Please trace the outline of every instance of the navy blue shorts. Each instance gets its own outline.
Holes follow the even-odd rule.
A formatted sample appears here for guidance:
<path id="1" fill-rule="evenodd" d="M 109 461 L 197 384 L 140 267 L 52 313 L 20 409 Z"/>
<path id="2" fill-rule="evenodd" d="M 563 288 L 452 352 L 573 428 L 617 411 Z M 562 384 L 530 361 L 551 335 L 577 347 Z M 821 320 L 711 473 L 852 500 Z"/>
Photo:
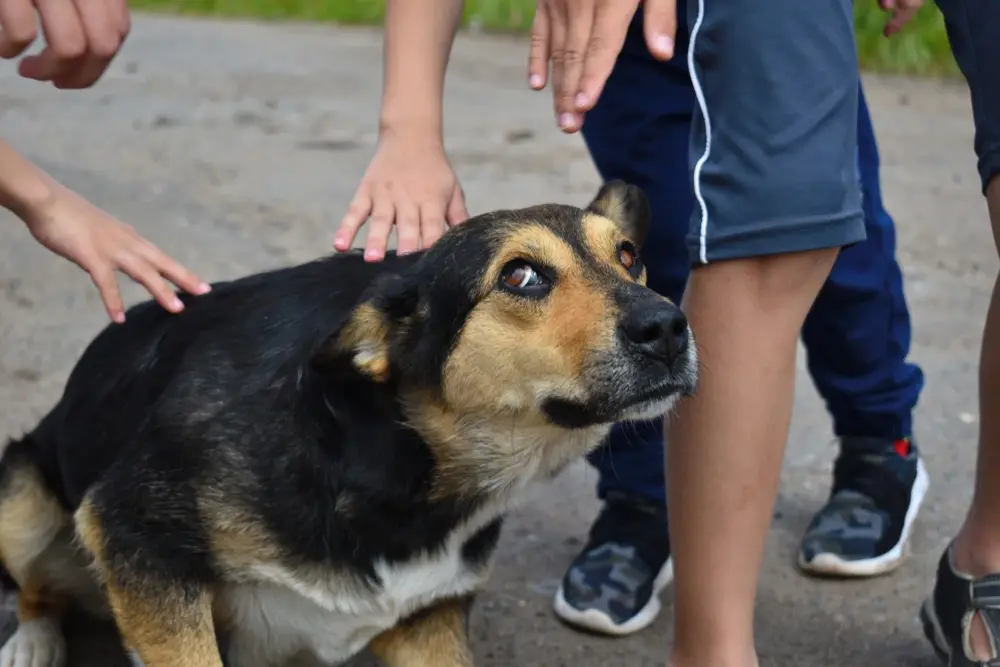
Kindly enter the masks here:
<path id="1" fill-rule="evenodd" d="M 858 61 L 854 33 L 852 0 L 688 0 L 687 15 L 690 39 L 686 55 L 697 102 L 690 147 L 696 205 L 686 241 L 694 265 L 721 260 L 845 246 L 865 239 L 865 234 L 857 172 Z"/>
<path id="2" fill-rule="evenodd" d="M 974 147 L 978 158 L 978 166 L 984 191 L 990 181 L 1000 173 L 1000 0 L 936 0 L 944 16 L 952 51 L 967 81 L 970 90 L 975 129 Z"/>

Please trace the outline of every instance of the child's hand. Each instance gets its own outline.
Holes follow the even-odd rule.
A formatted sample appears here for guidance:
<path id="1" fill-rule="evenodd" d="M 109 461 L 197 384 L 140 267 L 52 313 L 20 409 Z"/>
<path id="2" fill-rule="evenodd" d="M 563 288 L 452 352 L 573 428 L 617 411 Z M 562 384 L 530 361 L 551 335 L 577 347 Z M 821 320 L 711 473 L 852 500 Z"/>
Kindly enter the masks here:
<path id="1" fill-rule="evenodd" d="M 384 133 L 379 142 L 378 148 L 337 231 L 334 246 L 339 252 L 350 250 L 357 232 L 371 216 L 364 257 L 368 261 L 379 261 L 384 258 L 392 228 L 396 226 L 398 251 L 400 255 L 428 248 L 437 241 L 447 228 L 465 221 L 468 217 L 462 189 L 444 151 L 441 140 Z"/>
<path id="2" fill-rule="evenodd" d="M 141 236 L 131 227 L 117 220 L 65 187 L 54 184 L 51 197 L 25 211 L 22 217 L 35 238 L 50 250 L 77 264 L 90 274 L 100 293 L 109 315 L 114 322 L 121 323 L 126 318 L 114 271 L 120 270 L 142 284 L 159 303 L 170 312 L 179 313 L 184 306 L 164 277 L 191 294 L 203 294 L 211 289 L 193 273 L 179 264 Z"/>
<path id="3" fill-rule="evenodd" d="M 0 0 L 0 58 L 9 59 L 19 57 L 37 41 L 39 24 L 44 36 L 44 47 L 39 53 L 23 57 L 18 72 L 26 78 L 51 82 L 58 88 L 78 89 L 90 87 L 102 76 L 121 47 L 130 30 L 129 6 L 126 0 Z"/>

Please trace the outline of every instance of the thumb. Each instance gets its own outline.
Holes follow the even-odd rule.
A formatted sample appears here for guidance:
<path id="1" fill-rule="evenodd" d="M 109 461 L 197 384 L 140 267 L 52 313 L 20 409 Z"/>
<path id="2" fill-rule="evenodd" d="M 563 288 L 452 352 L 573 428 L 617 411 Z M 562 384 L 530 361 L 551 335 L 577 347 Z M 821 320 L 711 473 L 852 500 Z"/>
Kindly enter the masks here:
<path id="1" fill-rule="evenodd" d="M 677 21 L 676 0 L 645 0 L 644 7 L 644 32 L 648 48 L 654 57 L 660 60 L 670 60 L 674 55 Z"/>

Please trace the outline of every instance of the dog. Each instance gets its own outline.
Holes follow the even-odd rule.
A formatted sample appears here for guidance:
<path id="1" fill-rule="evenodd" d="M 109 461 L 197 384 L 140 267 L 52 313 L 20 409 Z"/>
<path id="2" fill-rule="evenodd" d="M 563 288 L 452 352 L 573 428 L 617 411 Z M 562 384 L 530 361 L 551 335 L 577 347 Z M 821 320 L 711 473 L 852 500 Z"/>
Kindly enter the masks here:
<path id="1" fill-rule="evenodd" d="M 125 324 L 107 326 L 89 345 L 68 378 L 62 398 L 30 433 L 9 443 L 0 460 L 0 560 L 19 588 L 18 628 L 0 652 L 3 667 L 61 667 L 67 657 L 59 620 L 70 605 L 112 617 L 134 662 L 149 667 L 222 667 L 263 667 L 276 667 L 301 660 L 336 665 L 367 648 L 388 667 L 466 667 L 472 664 L 466 629 L 470 601 L 487 580 L 503 521 L 530 482 L 551 477 L 601 444 L 615 421 L 659 417 L 697 388 L 698 368 L 695 339 L 680 308 L 648 288 L 639 250 L 651 221 L 648 203 L 639 188 L 614 180 L 603 185 L 586 208 L 552 204 L 483 214 L 449 230 L 433 247 L 369 264 L 353 252 L 216 284 L 206 296 L 184 296 L 185 312 L 173 316 L 149 301 L 130 308 Z"/>

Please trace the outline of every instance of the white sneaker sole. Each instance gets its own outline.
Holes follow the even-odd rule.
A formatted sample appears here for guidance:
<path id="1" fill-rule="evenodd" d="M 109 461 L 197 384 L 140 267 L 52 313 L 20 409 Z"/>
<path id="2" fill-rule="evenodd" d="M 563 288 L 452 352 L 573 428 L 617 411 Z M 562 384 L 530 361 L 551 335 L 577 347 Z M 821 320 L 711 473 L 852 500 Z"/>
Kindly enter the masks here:
<path id="1" fill-rule="evenodd" d="M 579 610 L 570 605 L 565 598 L 562 583 L 554 598 L 553 608 L 557 616 L 570 626 L 610 636 L 626 636 L 642 630 L 653 622 L 659 614 L 662 606 L 659 595 L 673 580 L 673 560 L 669 557 L 654 581 L 652 595 L 644 607 L 634 616 L 624 623 L 618 624 L 608 614 L 596 609 Z"/>
<path id="2" fill-rule="evenodd" d="M 904 524 L 898 541 L 889 551 L 877 557 L 863 560 L 846 560 L 835 554 L 829 553 L 818 554 L 810 561 L 806 562 L 800 550 L 797 566 L 806 573 L 829 576 L 865 578 L 889 573 L 899 567 L 909 553 L 909 542 L 915 521 L 929 486 L 929 477 L 922 459 L 918 457 L 917 466 L 917 473 L 911 492 L 910 502 L 904 520 Z"/>

